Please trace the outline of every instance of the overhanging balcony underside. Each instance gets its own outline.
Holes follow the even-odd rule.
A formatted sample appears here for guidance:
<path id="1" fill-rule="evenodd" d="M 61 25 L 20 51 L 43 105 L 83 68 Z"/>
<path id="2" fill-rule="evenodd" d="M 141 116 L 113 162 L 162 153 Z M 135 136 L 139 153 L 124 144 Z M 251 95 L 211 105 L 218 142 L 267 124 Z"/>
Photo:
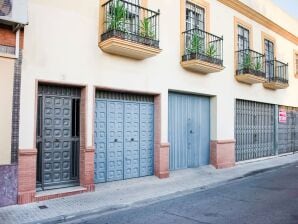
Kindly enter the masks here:
<path id="1" fill-rule="evenodd" d="M 276 90 L 277 89 L 284 89 L 288 87 L 289 87 L 288 78 L 288 64 L 286 64 L 277 60 L 272 60 L 270 61 L 266 61 L 266 69 L 267 81 L 263 84 L 265 88 Z"/>
<path id="2" fill-rule="evenodd" d="M 237 66 L 236 73 L 235 77 L 237 81 L 248 84 L 264 83 L 265 81 L 266 83 L 265 64 L 264 55 L 249 49 L 238 51 L 236 53 Z"/>
<path id="3" fill-rule="evenodd" d="M 158 31 L 159 25 L 159 12 L 155 12 L 132 3 L 121 0 L 110 0 L 102 6 L 104 13 L 104 23 L 103 32 L 101 35 L 101 41 L 98 46 L 105 52 L 113 54 L 132 58 L 141 60 L 150 57 L 157 55 L 161 51 L 159 48 L 159 35 Z"/>
<path id="4" fill-rule="evenodd" d="M 204 31 L 196 28 L 197 29 L 192 29 L 187 31 L 183 33 L 184 43 L 184 52 L 181 63 L 182 67 L 188 70 L 202 74 L 205 74 L 218 72 L 224 69 L 223 64 L 222 52 L 223 46 L 223 38 L 218 37 L 214 35 Z"/>

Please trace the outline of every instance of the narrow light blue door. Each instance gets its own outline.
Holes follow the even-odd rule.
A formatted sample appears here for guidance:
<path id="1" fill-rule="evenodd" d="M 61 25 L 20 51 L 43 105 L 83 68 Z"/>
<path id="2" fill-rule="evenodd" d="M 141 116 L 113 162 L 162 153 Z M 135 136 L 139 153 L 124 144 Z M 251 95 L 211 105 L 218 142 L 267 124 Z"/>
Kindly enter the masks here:
<path id="1" fill-rule="evenodd" d="M 123 145 L 123 134 L 124 130 L 123 128 L 124 116 L 123 111 L 124 113 L 124 106 L 123 102 L 109 101 L 107 104 L 107 161 L 107 181 L 112 181 L 119 180 L 123 179 L 123 174 L 124 170 L 123 163 L 123 154 L 124 150 Z"/>
<path id="2" fill-rule="evenodd" d="M 119 93 L 116 94 L 108 93 L 97 94 L 96 102 L 95 121 L 95 162 L 95 168 L 94 175 L 96 183 L 134 178 L 144 176 L 153 175 L 154 128 L 154 108 L 153 97 L 127 95 Z"/>
<path id="3" fill-rule="evenodd" d="M 171 149 L 170 150 L 170 169 L 173 170 L 198 167 L 202 165 L 206 165 L 210 163 L 210 98 L 204 96 L 190 95 L 170 92 L 169 95 L 169 140 Z"/>

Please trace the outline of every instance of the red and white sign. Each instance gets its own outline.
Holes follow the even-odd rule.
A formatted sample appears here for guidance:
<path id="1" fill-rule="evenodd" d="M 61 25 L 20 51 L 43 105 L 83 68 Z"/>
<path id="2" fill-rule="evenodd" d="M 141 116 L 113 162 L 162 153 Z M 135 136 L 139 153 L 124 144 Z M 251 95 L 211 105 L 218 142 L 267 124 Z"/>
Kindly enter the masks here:
<path id="1" fill-rule="evenodd" d="M 279 111 L 279 122 L 282 123 L 287 123 L 287 114 L 286 110 L 282 110 L 284 109 L 280 110 Z"/>

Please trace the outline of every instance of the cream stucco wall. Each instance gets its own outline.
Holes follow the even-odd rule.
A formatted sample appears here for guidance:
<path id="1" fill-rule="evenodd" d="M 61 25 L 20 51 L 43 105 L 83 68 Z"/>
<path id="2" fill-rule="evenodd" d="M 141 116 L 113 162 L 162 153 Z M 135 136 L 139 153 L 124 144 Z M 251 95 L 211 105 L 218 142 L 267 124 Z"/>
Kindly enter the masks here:
<path id="1" fill-rule="evenodd" d="M 14 67 L 14 59 L 2 58 L 0 56 L 0 114 L 0 165 L 10 164 L 11 154 L 11 145 L 12 113 L 13 87 Z"/>
<path id="2" fill-rule="evenodd" d="M 104 53 L 98 47 L 98 23 L 99 0 L 29 0 L 29 17 L 30 25 L 25 28 L 25 42 L 22 81 L 20 132 L 20 148 L 34 148 L 35 92 L 36 79 L 58 81 L 86 85 L 90 87 L 88 93 L 88 121 L 87 126 L 88 146 L 92 146 L 93 86 L 100 86 L 141 91 L 162 93 L 162 142 L 168 142 L 168 90 L 175 90 L 212 96 L 211 108 L 212 118 L 211 136 L 212 140 L 225 140 L 234 139 L 234 106 L 236 98 L 298 107 L 298 98 L 297 94 L 298 80 L 294 78 L 293 69 L 293 49 L 298 47 L 276 34 L 234 11 L 215 0 L 210 0 L 211 22 L 210 30 L 213 34 L 224 37 L 224 64 L 225 68 L 222 72 L 206 75 L 197 74 L 184 70 L 180 65 L 180 0 L 149 0 L 149 8 L 156 10 L 161 9 L 160 38 L 160 46 L 163 51 L 158 56 L 142 61 L 137 61 Z M 262 52 L 261 31 L 265 31 L 276 38 L 277 50 L 277 59 L 289 63 L 290 86 L 288 89 L 275 91 L 265 89 L 261 84 L 249 85 L 238 83 L 234 77 L 234 15 L 253 25 L 253 36 L 254 50 Z"/>

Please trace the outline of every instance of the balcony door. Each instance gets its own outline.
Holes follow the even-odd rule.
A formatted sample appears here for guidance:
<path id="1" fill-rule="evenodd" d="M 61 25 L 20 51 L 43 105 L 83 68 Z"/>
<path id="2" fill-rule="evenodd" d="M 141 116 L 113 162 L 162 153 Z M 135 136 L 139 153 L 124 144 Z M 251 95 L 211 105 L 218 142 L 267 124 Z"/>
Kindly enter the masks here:
<path id="1" fill-rule="evenodd" d="M 238 25 L 238 49 L 239 51 L 249 49 L 250 43 L 249 34 L 249 30 L 245 28 L 242 26 Z"/>
<path id="2" fill-rule="evenodd" d="M 185 42 L 186 50 L 187 48 L 188 53 L 200 53 L 204 52 L 205 46 L 205 32 L 204 34 L 205 28 L 205 9 L 199 6 L 187 1 L 186 4 L 186 31 Z"/>
<path id="3" fill-rule="evenodd" d="M 266 62 L 266 77 L 270 79 L 273 79 L 274 77 L 274 43 L 266 39 L 264 41 L 264 46 Z"/>

